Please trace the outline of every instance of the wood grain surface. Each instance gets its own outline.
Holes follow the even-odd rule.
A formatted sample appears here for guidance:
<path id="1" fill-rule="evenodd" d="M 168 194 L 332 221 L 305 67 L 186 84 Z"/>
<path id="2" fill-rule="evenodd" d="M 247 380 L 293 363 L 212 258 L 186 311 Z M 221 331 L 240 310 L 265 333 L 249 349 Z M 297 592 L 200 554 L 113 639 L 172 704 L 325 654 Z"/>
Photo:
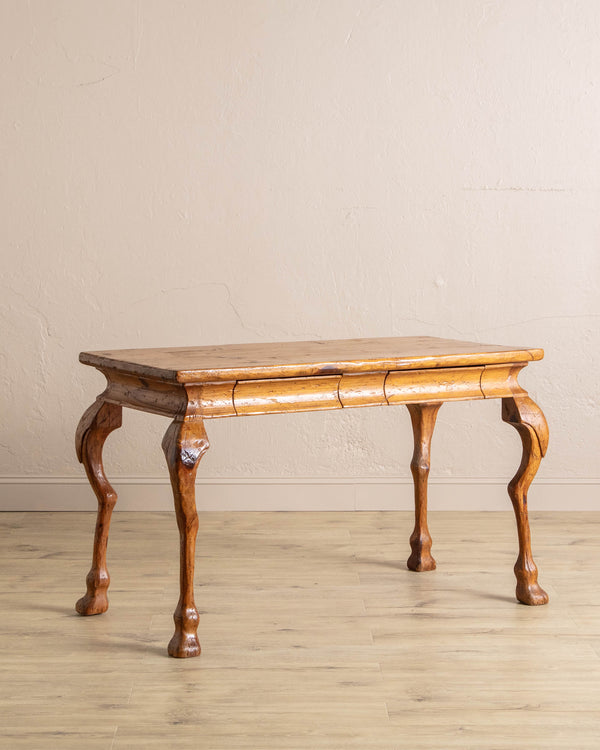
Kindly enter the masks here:
<path id="1" fill-rule="evenodd" d="M 405 569 L 407 542 L 414 521 L 412 512 L 201 512 L 198 536 L 197 598 L 203 654 L 197 659 L 166 659 L 165 646 L 172 633 L 173 596 L 178 587 L 177 537 L 173 513 L 116 512 L 111 525 L 111 612 L 100 617 L 78 618 L 70 607 L 88 556 L 93 513 L 0 513 L 0 714 L 0 748 L 10 750 L 386 750 L 597 750 L 600 733 L 600 554 L 600 513 L 534 511 L 545 486 L 534 484 L 529 494 L 537 561 L 553 603 L 544 607 L 521 606 L 512 598 L 510 563 L 517 551 L 514 517 L 507 496 L 507 512 L 429 512 L 439 572 L 418 574 Z M 507 426 L 506 438 L 519 439 Z"/>
<path id="2" fill-rule="evenodd" d="M 547 447 L 549 434 L 547 422 L 541 410 L 527 395 L 514 398 L 504 398 L 502 402 L 502 419 L 517 429 L 522 440 L 523 448 L 522 461 L 515 475 L 508 485 L 508 491 L 514 509 L 517 525 L 519 545 L 519 553 L 514 569 L 517 580 L 516 595 L 520 602 L 530 605 L 541 605 L 547 603 L 549 597 L 537 581 L 538 571 L 532 556 L 527 497 L 528 490 L 536 474 Z"/>
<path id="3" fill-rule="evenodd" d="M 97 399 L 83 414 L 76 431 L 76 451 L 79 461 L 83 463 L 88 479 L 97 499 L 98 507 L 92 557 L 92 566 L 86 578 L 86 594 L 76 602 L 76 611 L 82 615 L 94 615 L 101 614 L 107 610 L 109 605 L 107 593 L 110 581 L 106 560 L 109 530 L 112 512 L 117 500 L 117 495 L 107 478 L 104 470 L 102 456 L 104 444 L 110 433 L 122 426 L 122 410 L 120 406 Z"/>
<path id="4" fill-rule="evenodd" d="M 162 445 L 169 471 L 173 492 L 176 518 L 180 536 L 180 596 L 173 617 L 175 625 L 175 632 L 168 645 L 168 652 L 171 657 L 184 658 L 199 655 L 201 650 L 197 635 L 199 616 L 194 600 L 194 577 L 196 537 L 198 529 L 198 518 L 195 500 L 195 479 L 198 463 L 210 446 L 202 422 L 183 418 L 174 420 L 165 433 Z"/>
<path id="5" fill-rule="evenodd" d="M 107 390 L 98 398 L 109 403 L 176 418 L 185 413 L 192 413 L 203 418 L 213 418 L 375 406 L 506 397 L 526 394 L 517 381 L 517 374 L 527 363 L 512 363 L 448 368 L 416 369 L 361 373 L 211 382 L 185 384 L 151 379 L 115 370 L 103 369 L 108 381 Z"/>
<path id="6" fill-rule="evenodd" d="M 433 404 L 408 404 L 413 431 L 414 443 L 414 451 L 410 466 L 413 477 L 415 498 L 415 526 L 410 538 L 411 554 L 407 561 L 407 567 L 411 570 L 418 572 L 434 570 L 437 566 L 431 554 L 432 541 L 427 522 L 427 489 L 430 466 L 430 455 L 432 438 L 438 411 L 442 403 Z"/>
<path id="7" fill-rule="evenodd" d="M 107 376 L 107 388 L 83 415 L 76 436 L 78 458 L 84 465 L 99 502 L 92 568 L 87 579 L 87 593 L 75 606 L 80 615 L 99 614 L 108 609 L 106 555 L 110 514 L 117 498 L 104 473 L 101 452 L 108 433 L 120 426 L 121 406 L 174 417 L 162 443 L 170 474 L 180 538 L 180 597 L 174 613 L 175 632 L 168 646 L 169 655 L 184 658 L 201 654 L 197 631 L 199 615 L 194 598 L 195 539 L 199 527 L 195 501 L 195 476 L 198 463 L 209 445 L 204 426 L 205 418 L 400 404 L 408 405 L 414 433 L 414 450 L 411 466 L 415 490 L 415 526 L 410 539 L 411 553 L 406 566 L 420 573 L 437 567 L 431 553 L 432 542 L 427 523 L 427 484 L 430 465 L 430 446 L 438 410 L 443 401 L 503 398 L 503 419 L 517 428 L 523 440 L 523 461 L 508 488 L 518 524 L 519 554 L 514 570 L 517 578 L 517 599 L 526 604 L 545 604 L 549 598 L 537 582 L 537 569 L 532 557 L 526 495 L 547 446 L 548 432 L 542 412 L 517 382 L 518 373 L 529 361 L 542 358 L 542 349 L 517 349 L 423 337 L 363 339 L 168 349 L 126 350 L 80 354 L 80 361 L 96 366 Z"/>
<path id="8" fill-rule="evenodd" d="M 105 369 L 117 370 L 155 379 L 188 383 L 219 380 L 235 380 L 383 371 L 532 361 L 543 358 L 543 349 L 491 345 L 428 337 L 391 337 L 295 342 L 284 342 L 191 347 L 112 350 L 80 353 L 82 363 Z"/>

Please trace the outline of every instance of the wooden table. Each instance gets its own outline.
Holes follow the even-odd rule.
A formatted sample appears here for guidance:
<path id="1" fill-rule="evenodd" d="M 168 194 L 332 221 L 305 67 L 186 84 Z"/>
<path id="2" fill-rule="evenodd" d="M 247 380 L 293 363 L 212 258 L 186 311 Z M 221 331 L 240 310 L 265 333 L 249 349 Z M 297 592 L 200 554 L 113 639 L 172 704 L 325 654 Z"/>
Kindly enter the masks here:
<path id="1" fill-rule="evenodd" d="M 197 636 L 198 616 L 193 593 L 195 543 L 199 523 L 195 503 L 195 476 L 199 461 L 209 446 L 203 420 L 224 417 L 386 405 L 405 404 L 410 412 L 414 436 L 414 450 L 411 465 L 415 491 L 415 526 L 410 539 L 411 552 L 406 565 L 415 572 L 435 569 L 427 520 L 427 482 L 430 465 L 430 444 L 438 410 L 444 401 L 502 398 L 502 419 L 517 428 L 524 448 L 520 466 L 507 487 L 517 521 L 519 552 L 514 569 L 517 578 L 516 597 L 527 605 L 545 604 L 549 598 L 537 582 L 537 569 L 532 557 L 526 495 L 548 445 L 548 428 L 543 413 L 517 381 L 518 372 L 531 361 L 543 358 L 543 350 L 487 345 L 427 337 L 405 337 L 152 349 L 137 349 L 80 353 L 80 362 L 97 367 L 106 377 L 109 385 L 83 415 L 76 431 L 76 450 L 99 502 L 91 569 L 87 577 L 87 592 L 75 605 L 81 615 L 103 614 L 108 608 L 107 590 L 110 580 L 105 561 L 110 520 L 117 496 L 105 475 L 102 462 L 103 445 L 109 433 L 121 426 L 122 406 L 173 418 L 162 442 L 171 480 L 180 539 L 180 597 L 174 614 L 175 632 L 167 651 L 173 657 L 191 657 L 201 653 Z"/>

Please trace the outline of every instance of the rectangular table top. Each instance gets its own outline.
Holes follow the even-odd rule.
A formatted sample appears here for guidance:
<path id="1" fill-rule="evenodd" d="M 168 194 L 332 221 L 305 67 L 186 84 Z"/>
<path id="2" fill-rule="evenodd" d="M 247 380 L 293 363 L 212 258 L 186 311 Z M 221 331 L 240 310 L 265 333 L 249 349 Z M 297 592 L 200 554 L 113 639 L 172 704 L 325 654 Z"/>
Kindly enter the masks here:
<path id="1" fill-rule="evenodd" d="M 543 349 L 480 344 L 425 336 L 412 337 L 364 338 L 336 340 L 317 340 L 298 342 L 256 343 L 190 347 L 132 349 L 83 352 L 79 355 L 80 362 L 106 370 L 114 370 L 168 382 L 191 383 L 340 374 L 347 373 L 373 372 L 525 362 L 542 359 Z"/>

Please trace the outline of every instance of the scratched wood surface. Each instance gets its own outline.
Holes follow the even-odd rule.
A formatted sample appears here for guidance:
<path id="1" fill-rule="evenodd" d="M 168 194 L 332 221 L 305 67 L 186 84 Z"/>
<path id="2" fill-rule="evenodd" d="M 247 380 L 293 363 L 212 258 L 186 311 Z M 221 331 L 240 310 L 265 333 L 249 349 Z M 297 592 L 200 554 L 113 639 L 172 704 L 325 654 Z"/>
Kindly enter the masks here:
<path id="1" fill-rule="evenodd" d="M 420 336 L 416 337 L 402 337 L 307 341 L 168 348 L 114 350 L 80 353 L 80 361 L 97 367 L 131 373 L 139 376 L 184 383 L 220 380 L 236 380 L 382 371 L 389 370 L 429 368 L 516 362 L 525 362 L 542 359 L 542 349 L 491 345 Z"/>
<path id="2" fill-rule="evenodd" d="M 1 749 L 121 750 L 127 749 L 212 750 L 432 750 L 436 748 L 470 750 L 597 750 L 600 731 L 600 513 L 532 513 L 534 544 L 551 602 L 546 607 L 522 607 L 512 596 L 516 541 L 513 514 L 507 513 L 429 513 L 437 571 L 417 574 L 405 569 L 413 513 L 201 513 L 196 574 L 203 652 L 197 659 L 165 659 L 165 645 L 172 632 L 173 593 L 178 585 L 178 532 L 172 516 L 159 513 L 116 513 L 111 524 L 111 609 L 100 617 L 80 618 L 71 608 L 79 592 L 81 570 L 87 565 L 94 513 L 0 513 L 0 745 Z"/>

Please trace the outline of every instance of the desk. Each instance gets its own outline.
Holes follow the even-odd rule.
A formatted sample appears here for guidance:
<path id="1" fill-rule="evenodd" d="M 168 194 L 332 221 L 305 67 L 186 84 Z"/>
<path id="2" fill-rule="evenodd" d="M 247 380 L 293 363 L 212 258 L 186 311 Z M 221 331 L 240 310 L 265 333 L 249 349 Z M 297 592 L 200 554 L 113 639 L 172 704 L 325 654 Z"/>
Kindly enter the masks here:
<path id="1" fill-rule="evenodd" d="M 515 567 L 517 600 L 528 605 L 545 604 L 549 598 L 537 582 L 537 568 L 532 558 L 526 494 L 548 445 L 548 428 L 543 413 L 517 381 L 518 372 L 531 361 L 543 358 L 543 350 L 478 344 L 428 337 L 404 337 L 151 349 L 136 349 L 80 353 L 80 361 L 101 371 L 107 377 L 107 388 L 82 415 L 76 434 L 76 449 L 98 501 L 92 565 L 86 580 L 87 592 L 75 605 L 81 615 L 103 614 L 108 608 L 107 592 L 110 580 L 105 561 L 110 520 L 117 497 L 105 474 L 102 462 L 103 445 L 108 435 L 121 426 L 122 406 L 173 418 L 162 442 L 171 481 L 180 540 L 180 597 L 174 613 L 175 633 L 167 648 L 172 657 L 192 657 L 200 653 L 197 631 L 199 617 L 194 600 L 193 581 L 198 518 L 195 501 L 195 476 L 199 461 L 209 447 L 204 420 L 251 415 L 403 404 L 409 408 L 414 437 L 414 451 L 411 463 L 415 496 L 415 526 L 410 539 L 411 552 L 406 565 L 413 571 L 432 571 L 435 567 L 427 521 L 427 483 L 430 465 L 430 445 L 438 411 L 444 401 L 501 398 L 503 420 L 518 429 L 523 445 L 522 462 L 507 488 L 516 516 L 519 550 Z"/>

